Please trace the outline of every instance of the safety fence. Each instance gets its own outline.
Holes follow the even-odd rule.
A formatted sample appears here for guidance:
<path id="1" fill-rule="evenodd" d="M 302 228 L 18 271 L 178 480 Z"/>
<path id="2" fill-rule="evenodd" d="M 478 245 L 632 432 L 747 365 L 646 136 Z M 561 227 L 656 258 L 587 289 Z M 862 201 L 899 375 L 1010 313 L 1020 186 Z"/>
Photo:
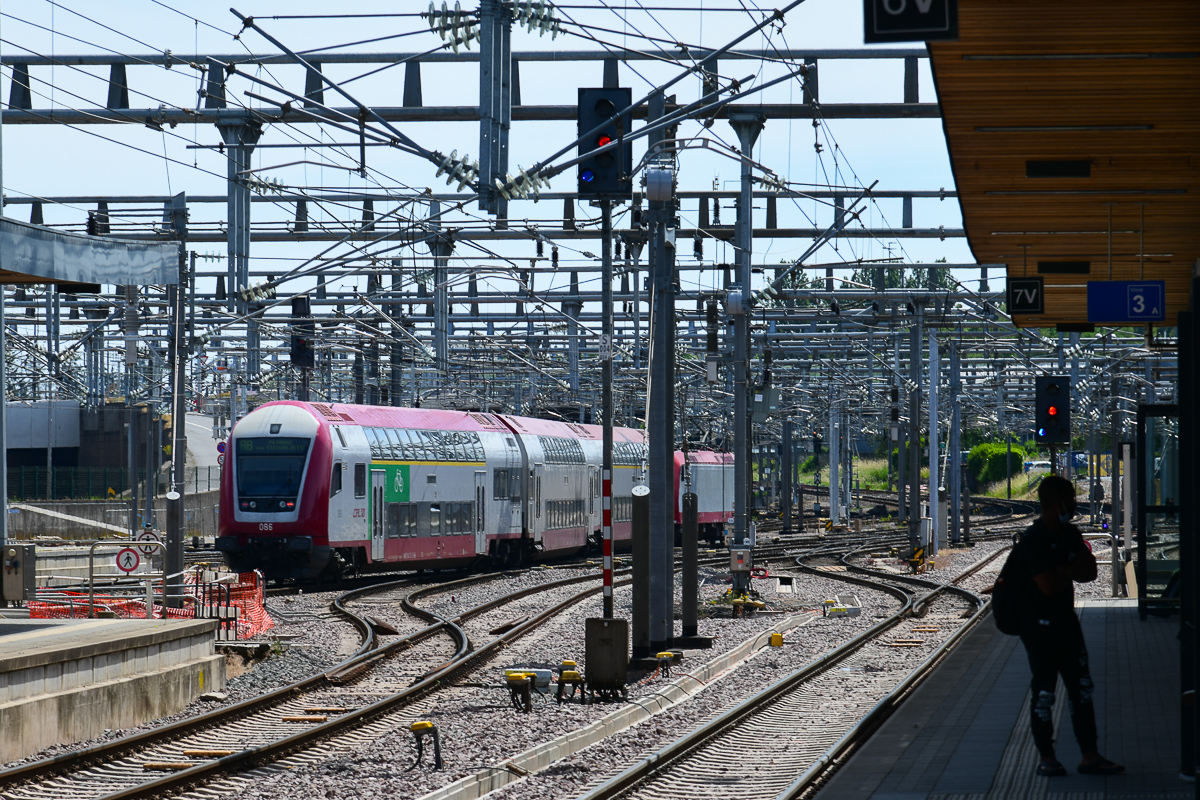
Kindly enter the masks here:
<path id="1" fill-rule="evenodd" d="M 185 573 L 180 607 L 167 607 L 158 602 L 150 603 L 150 619 L 214 619 L 219 621 L 218 638 L 227 640 L 251 638 L 273 628 L 275 623 L 265 609 L 265 581 L 258 571 L 239 574 L 236 582 L 204 580 L 204 570 L 194 569 Z M 89 614 L 89 594 L 84 590 L 39 589 L 39 599 L 26 603 L 32 619 L 88 618 Z M 146 620 L 148 604 L 144 597 L 108 592 L 91 595 L 90 605 L 96 616 Z M 157 598 L 161 601 L 162 581 L 156 578 L 153 582 Z"/>
<path id="2" fill-rule="evenodd" d="M 37 500 L 57 500 L 120 497 L 130 490 L 130 469 L 114 467 L 78 467 L 12 466 L 7 469 L 7 486 L 9 499 L 18 501 Z M 184 477 L 188 493 L 216 490 L 219 486 L 221 468 L 216 466 L 188 467 L 184 466 Z M 162 484 L 157 488 L 165 490 L 166 470 L 150 470 L 149 485 Z M 145 491 L 148 479 L 146 469 L 137 469 L 133 477 L 141 491 Z"/>

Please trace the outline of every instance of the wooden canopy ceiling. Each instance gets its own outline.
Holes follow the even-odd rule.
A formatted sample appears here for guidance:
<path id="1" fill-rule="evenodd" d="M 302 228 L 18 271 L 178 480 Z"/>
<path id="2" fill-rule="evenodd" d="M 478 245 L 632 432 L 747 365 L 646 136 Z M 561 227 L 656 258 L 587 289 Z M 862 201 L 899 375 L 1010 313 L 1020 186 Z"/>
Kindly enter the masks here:
<path id="1" fill-rule="evenodd" d="M 1200 255 L 1200 4 L 1193 0 L 1138 2 L 1107 0 L 958 0 L 960 41 L 928 44 L 969 245 L 979 263 L 1005 263 L 1009 278 L 1042 275 L 1045 285 L 1045 314 L 1014 317 L 1022 327 L 1087 324 L 1087 281 L 1165 280 L 1167 325 L 1187 306 L 1192 265 Z"/>

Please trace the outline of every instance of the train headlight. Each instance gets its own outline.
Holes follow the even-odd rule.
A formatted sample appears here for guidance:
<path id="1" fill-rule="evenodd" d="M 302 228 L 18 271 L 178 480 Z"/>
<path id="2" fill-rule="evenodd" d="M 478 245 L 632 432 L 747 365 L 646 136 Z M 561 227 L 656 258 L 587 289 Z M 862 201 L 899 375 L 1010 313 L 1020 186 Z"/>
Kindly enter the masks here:
<path id="1" fill-rule="evenodd" d="M 282 508 L 286 508 L 288 504 L 286 501 L 279 501 L 279 507 Z"/>
<path id="2" fill-rule="evenodd" d="M 251 501 L 250 504 L 250 508 L 252 509 L 256 508 L 256 501 Z"/>

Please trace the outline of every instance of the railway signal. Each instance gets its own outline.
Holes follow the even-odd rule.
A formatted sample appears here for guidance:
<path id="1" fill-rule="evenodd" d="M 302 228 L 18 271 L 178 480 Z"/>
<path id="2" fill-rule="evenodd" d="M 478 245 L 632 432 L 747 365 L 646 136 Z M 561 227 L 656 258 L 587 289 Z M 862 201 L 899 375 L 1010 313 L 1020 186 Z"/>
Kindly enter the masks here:
<path id="1" fill-rule="evenodd" d="M 315 324 L 311 319 L 310 303 L 307 295 L 300 295 L 292 298 L 292 330 L 289 354 L 293 366 L 305 369 L 315 368 L 315 352 L 314 348 Z"/>
<path id="2" fill-rule="evenodd" d="M 1041 376 L 1036 379 L 1035 390 L 1035 438 L 1038 443 L 1069 443 L 1071 430 L 1070 421 L 1070 384 L 1067 376 Z"/>
<path id="3" fill-rule="evenodd" d="M 632 143 L 626 137 L 632 130 L 632 113 L 620 113 L 629 108 L 632 102 L 632 90 L 628 88 L 579 88 L 578 93 L 578 136 L 583 137 L 579 143 L 579 154 L 583 159 L 578 166 L 578 193 L 580 197 L 594 199 L 607 196 L 628 195 L 632 192 Z M 593 155 L 588 155 L 605 146 L 609 149 Z"/>

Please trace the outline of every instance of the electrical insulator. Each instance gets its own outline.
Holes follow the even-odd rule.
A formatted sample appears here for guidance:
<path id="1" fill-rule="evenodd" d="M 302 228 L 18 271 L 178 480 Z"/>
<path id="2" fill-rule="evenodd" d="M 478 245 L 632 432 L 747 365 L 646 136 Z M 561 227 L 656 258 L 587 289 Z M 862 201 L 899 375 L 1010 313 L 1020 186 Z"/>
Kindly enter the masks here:
<path id="1" fill-rule="evenodd" d="M 536 242 L 536 255 L 540 258 L 544 256 L 544 248 L 543 241 L 539 238 Z"/>
<path id="2" fill-rule="evenodd" d="M 717 226 L 721 225 L 720 214 L 720 204 L 719 199 L 714 197 L 713 200 L 712 225 Z"/>
<path id="3" fill-rule="evenodd" d="M 559 250 L 557 246 L 553 246 L 551 250 L 551 263 L 552 267 L 557 268 L 559 265 Z"/>
<path id="4" fill-rule="evenodd" d="M 694 238 L 694 258 L 698 261 L 702 261 L 704 257 L 703 240 L 701 235 L 697 234 Z"/>

